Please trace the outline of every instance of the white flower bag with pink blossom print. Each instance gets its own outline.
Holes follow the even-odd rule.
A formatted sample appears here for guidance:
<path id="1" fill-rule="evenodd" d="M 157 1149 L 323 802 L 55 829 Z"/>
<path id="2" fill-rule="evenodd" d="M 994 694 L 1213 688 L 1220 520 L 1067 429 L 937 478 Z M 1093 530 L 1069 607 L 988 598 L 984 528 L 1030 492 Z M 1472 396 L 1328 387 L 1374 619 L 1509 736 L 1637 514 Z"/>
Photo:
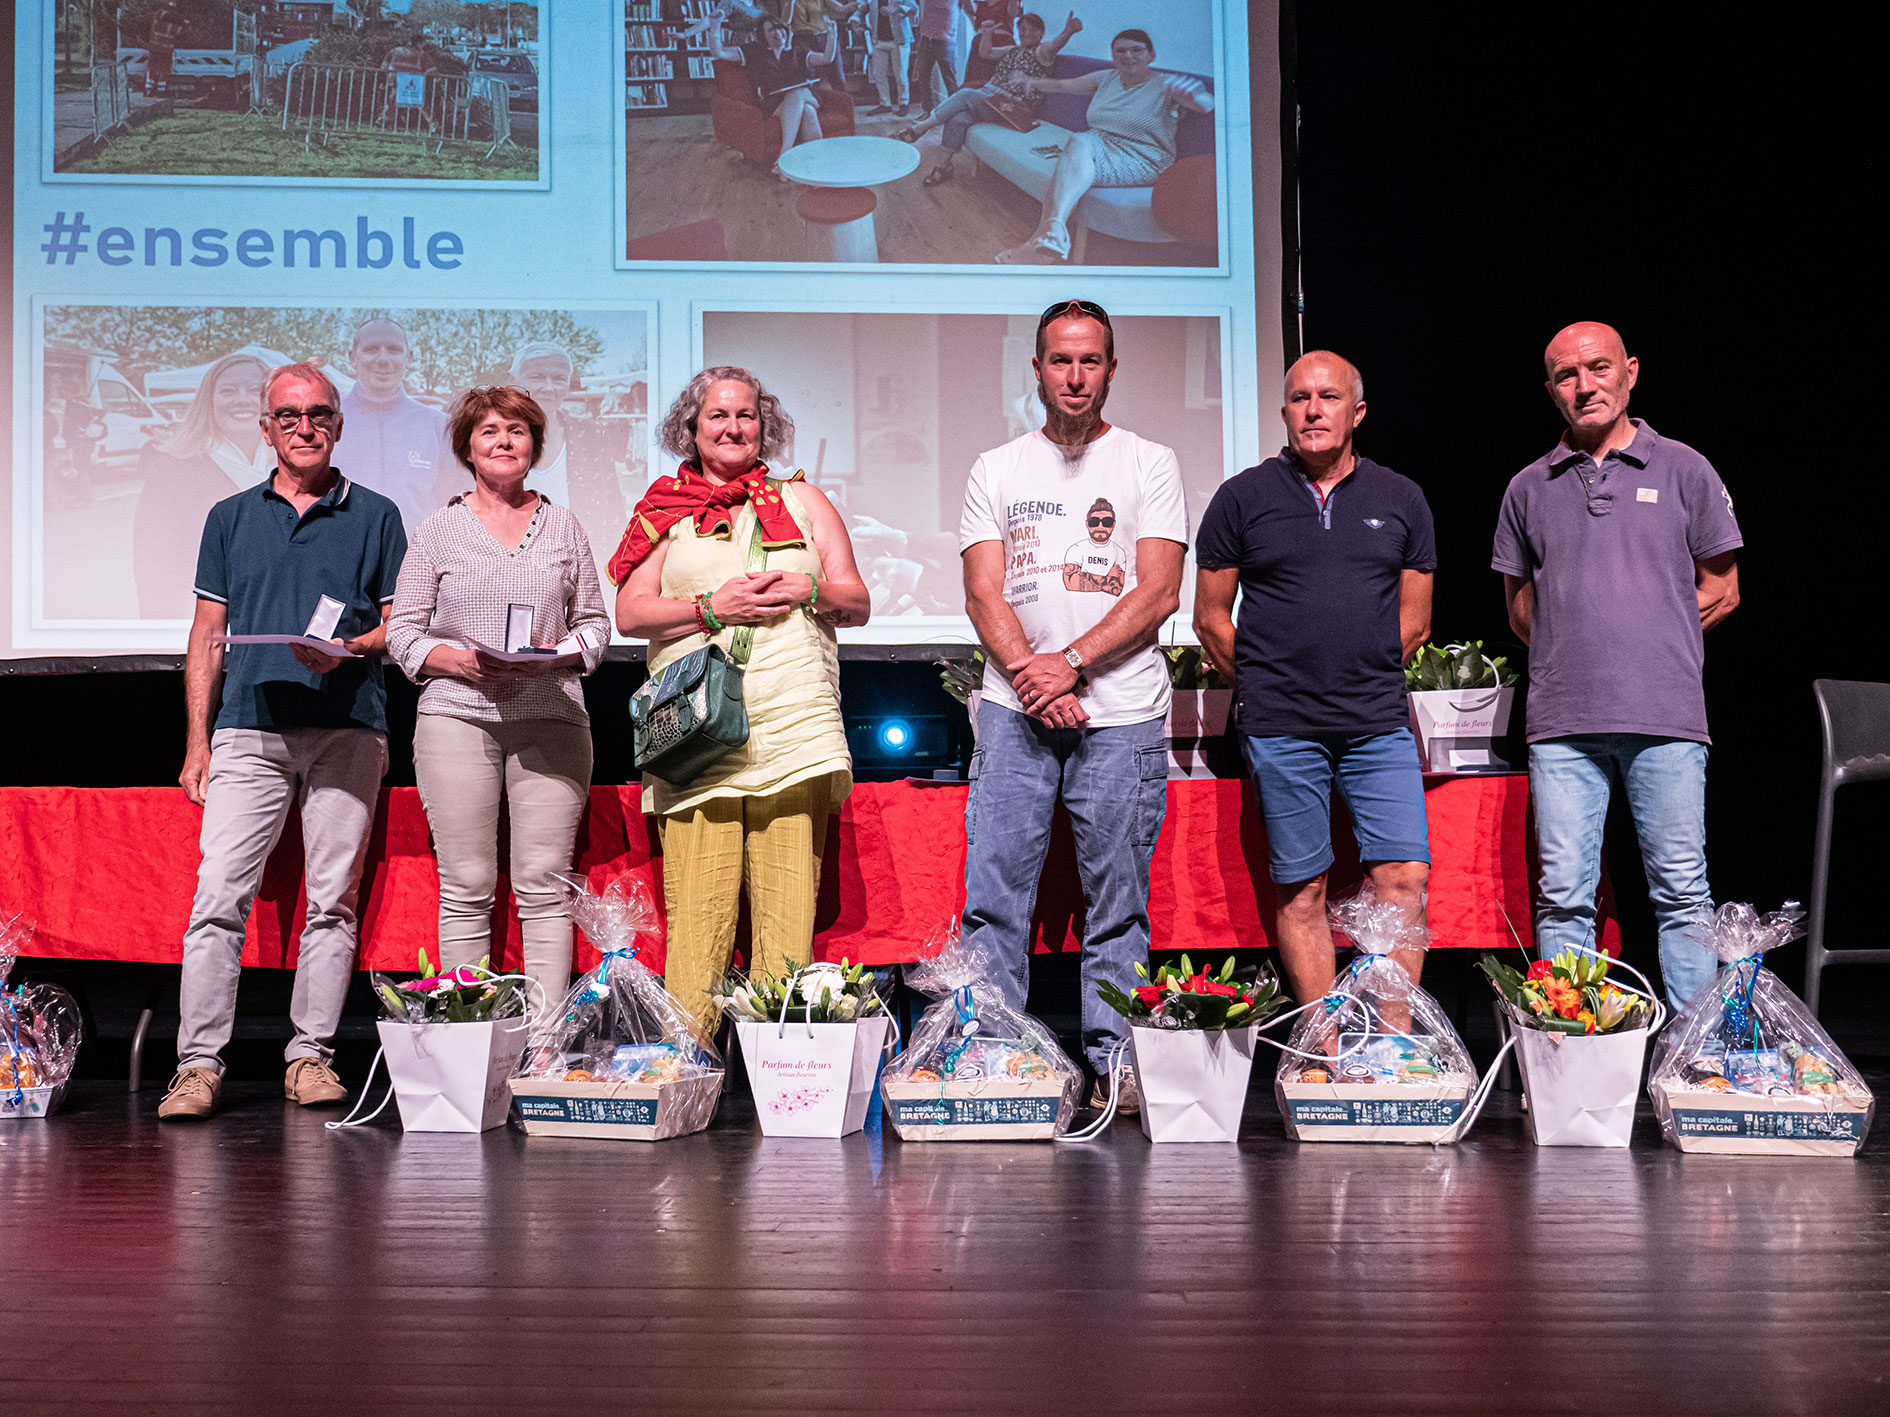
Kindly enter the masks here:
<path id="1" fill-rule="evenodd" d="M 736 1020 L 735 1029 L 746 1066 L 762 1132 L 765 1136 L 840 1138 L 862 1129 L 877 1077 L 879 1062 L 891 1038 L 893 1020 L 883 1014 L 850 1023 L 819 1023 Z"/>

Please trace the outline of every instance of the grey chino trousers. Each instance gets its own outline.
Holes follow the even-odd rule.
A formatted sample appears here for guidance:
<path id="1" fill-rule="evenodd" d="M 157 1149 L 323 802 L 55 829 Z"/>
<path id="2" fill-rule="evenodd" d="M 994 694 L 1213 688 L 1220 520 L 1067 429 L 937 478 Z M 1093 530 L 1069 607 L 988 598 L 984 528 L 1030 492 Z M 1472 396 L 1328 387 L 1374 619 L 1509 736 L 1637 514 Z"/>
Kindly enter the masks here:
<path id="1" fill-rule="evenodd" d="M 291 1003 L 294 1034 L 284 1058 L 329 1060 L 354 964 L 359 885 L 387 757 L 386 738 L 367 729 L 220 729 L 213 734 L 211 763 L 200 842 L 203 859 L 183 948 L 178 1068 L 207 1067 L 222 1073 L 221 1051 L 231 1039 L 246 924 L 267 862 L 294 806 L 300 806 L 307 906 Z"/>

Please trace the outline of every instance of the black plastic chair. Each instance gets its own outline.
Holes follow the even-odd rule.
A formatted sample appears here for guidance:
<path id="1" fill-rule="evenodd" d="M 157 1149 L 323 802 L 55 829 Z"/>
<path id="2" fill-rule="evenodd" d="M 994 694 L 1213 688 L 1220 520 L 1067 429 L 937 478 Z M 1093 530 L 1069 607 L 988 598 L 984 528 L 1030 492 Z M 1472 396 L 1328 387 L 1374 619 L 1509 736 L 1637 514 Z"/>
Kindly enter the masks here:
<path id="1" fill-rule="evenodd" d="M 1828 962 L 1890 964 L 1890 948 L 1828 950 L 1823 944 L 1835 793 L 1839 786 L 1866 781 L 1890 779 L 1890 683 L 1820 680 L 1812 684 L 1822 720 L 1823 754 L 1814 853 L 1804 999 L 1815 1018 L 1819 1008 L 1821 974 Z"/>

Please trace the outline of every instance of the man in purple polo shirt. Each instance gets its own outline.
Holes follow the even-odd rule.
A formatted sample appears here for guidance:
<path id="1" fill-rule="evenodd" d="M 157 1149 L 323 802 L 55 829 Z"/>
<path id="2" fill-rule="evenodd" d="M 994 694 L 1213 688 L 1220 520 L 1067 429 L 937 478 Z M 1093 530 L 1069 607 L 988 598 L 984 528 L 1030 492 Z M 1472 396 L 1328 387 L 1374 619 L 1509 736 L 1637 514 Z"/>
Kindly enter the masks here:
<path id="1" fill-rule="evenodd" d="M 1410 729 L 1403 667 L 1429 634 L 1435 554 L 1433 519 L 1417 484 L 1354 452 L 1354 434 L 1366 412 L 1360 371 L 1336 354 L 1317 350 L 1300 358 L 1287 373 L 1283 416 L 1290 444 L 1279 456 L 1226 480 L 1209 503 L 1197 541 L 1196 633 L 1215 666 L 1238 679 L 1240 733 L 1262 807 L 1278 904 L 1274 932 L 1290 988 L 1302 1005 L 1324 994 L 1335 974 L 1335 950 L 1326 912 L 1326 876 L 1333 862 L 1330 798 L 1335 782 L 1347 802 L 1360 851 L 1380 899 L 1403 905 L 1414 926 L 1423 924 L 1430 855 L 1420 762 Z M 1413 944 L 1394 953 L 1413 980 L 1422 968 L 1422 948 Z M 1232 614 L 1237 589 L 1242 597 L 1237 627 Z"/>
<path id="2" fill-rule="evenodd" d="M 1677 1011 L 1715 977 L 1716 958 L 1691 932 L 1713 909 L 1706 868 L 1704 807 L 1708 736 L 1702 682 L 1703 634 L 1730 614 L 1739 600 L 1735 552 L 1743 542 L 1726 488 L 1705 457 L 1626 413 L 1639 370 L 1614 328 L 1582 321 L 1558 333 L 1545 350 L 1546 389 L 1568 427 L 1557 447 L 1513 478 L 1502 503 L 1491 566 L 1504 575 L 1510 625 L 1531 650 L 1526 739 L 1541 866 L 1535 942 L 1543 959 L 1571 945 L 1593 946 L 1603 827 L 1613 781 L 1622 782 L 1634 820 L 1658 928 L 1661 970 L 1669 1003 Z"/>

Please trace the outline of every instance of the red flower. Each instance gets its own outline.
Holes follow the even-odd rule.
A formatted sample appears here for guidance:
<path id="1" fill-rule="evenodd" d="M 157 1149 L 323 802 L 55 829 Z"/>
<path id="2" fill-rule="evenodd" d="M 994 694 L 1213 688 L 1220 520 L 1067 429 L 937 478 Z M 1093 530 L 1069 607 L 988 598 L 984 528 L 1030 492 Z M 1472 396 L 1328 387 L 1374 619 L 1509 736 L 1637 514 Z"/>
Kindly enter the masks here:
<path id="1" fill-rule="evenodd" d="M 1138 987 L 1133 991 L 1137 1001 L 1152 1009 L 1159 1005 L 1164 995 L 1165 990 L 1156 986 L 1151 985 Z"/>
<path id="2" fill-rule="evenodd" d="M 1530 981 L 1542 980 L 1551 976 L 1553 967 L 1549 961 L 1538 959 L 1531 964 L 1525 977 Z"/>
<path id="3" fill-rule="evenodd" d="M 1222 996 L 1237 996 L 1238 990 L 1230 984 L 1222 983 L 1210 978 L 1202 972 L 1182 982 L 1184 991 L 1192 994 Z"/>

